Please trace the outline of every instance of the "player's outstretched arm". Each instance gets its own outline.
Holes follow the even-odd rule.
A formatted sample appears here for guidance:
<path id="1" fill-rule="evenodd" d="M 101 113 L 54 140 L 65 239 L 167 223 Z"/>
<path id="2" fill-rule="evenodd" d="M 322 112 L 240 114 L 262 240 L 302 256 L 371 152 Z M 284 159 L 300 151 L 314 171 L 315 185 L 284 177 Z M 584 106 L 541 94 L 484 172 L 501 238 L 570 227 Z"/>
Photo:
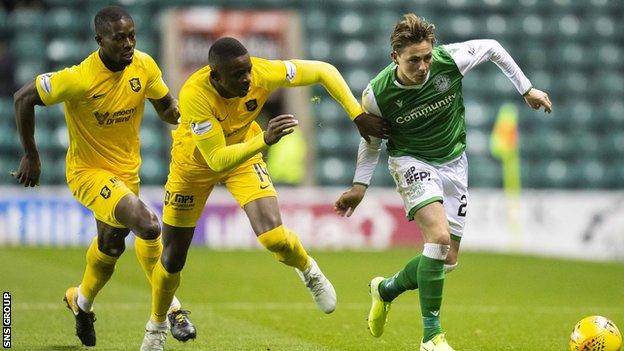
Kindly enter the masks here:
<path id="1" fill-rule="evenodd" d="M 355 209 L 359 204 L 362 200 L 367 190 L 367 186 L 363 184 L 358 183 L 354 183 L 351 189 L 341 195 L 339 199 L 335 202 L 334 207 L 335 212 L 339 215 L 342 216 L 350 217 L 353 213 Z"/>
<path id="2" fill-rule="evenodd" d="M 18 170 L 13 175 L 17 178 L 18 182 L 26 187 L 32 187 L 38 185 L 41 171 L 39 156 L 34 137 L 35 119 L 35 105 L 44 105 L 35 87 L 35 80 L 32 80 L 17 91 L 14 95 L 14 106 L 17 128 L 24 151 L 24 155 L 22 156 Z"/>
<path id="3" fill-rule="evenodd" d="M 548 94 L 540 90 L 533 88 L 531 88 L 528 92 L 524 94 L 524 98 L 526 103 L 533 109 L 538 110 L 542 107 L 544 108 L 544 112 L 548 113 L 552 113 L 552 104 L 549 98 Z"/>
<path id="4" fill-rule="evenodd" d="M 163 98 L 159 99 L 149 99 L 150 103 L 154 106 L 154 108 L 157 112 L 161 120 L 167 123 L 175 125 L 179 123 L 180 114 L 178 106 L 178 101 L 172 97 L 170 93 L 167 93 Z"/>
<path id="5" fill-rule="evenodd" d="M 295 65 L 296 73 L 294 80 L 291 83 L 296 86 L 300 86 L 318 84 L 322 84 L 331 96 L 340 104 L 357 126 L 358 130 L 364 139 L 370 142 L 369 136 L 381 138 L 387 138 L 389 130 L 387 123 L 385 121 L 364 112 L 342 76 L 336 68 L 332 65 L 323 61 L 301 60 L 293 60 L 288 62 Z"/>

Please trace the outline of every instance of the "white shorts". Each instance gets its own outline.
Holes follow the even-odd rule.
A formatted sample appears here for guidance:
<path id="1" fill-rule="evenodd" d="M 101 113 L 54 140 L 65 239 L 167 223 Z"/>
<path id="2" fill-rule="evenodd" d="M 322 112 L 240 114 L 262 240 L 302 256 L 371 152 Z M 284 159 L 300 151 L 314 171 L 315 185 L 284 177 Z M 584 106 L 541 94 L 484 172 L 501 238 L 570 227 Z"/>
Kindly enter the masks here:
<path id="1" fill-rule="evenodd" d="M 396 183 L 397 189 L 403 200 L 407 218 L 412 221 L 417 210 L 431 203 L 438 201 L 442 202 L 446 212 L 452 238 L 459 241 L 463 234 L 467 209 L 468 191 L 467 187 L 468 171 L 467 155 L 463 153 L 458 159 L 441 165 L 433 165 L 409 156 L 389 157 L 388 166 L 391 174 Z"/>

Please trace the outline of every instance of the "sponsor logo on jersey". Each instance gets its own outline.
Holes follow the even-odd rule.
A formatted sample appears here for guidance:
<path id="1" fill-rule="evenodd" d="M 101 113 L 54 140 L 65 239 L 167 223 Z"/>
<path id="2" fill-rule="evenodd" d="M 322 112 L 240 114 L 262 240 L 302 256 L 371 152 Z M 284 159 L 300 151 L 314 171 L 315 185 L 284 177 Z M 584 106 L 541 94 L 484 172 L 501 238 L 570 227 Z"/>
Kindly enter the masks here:
<path id="1" fill-rule="evenodd" d="M 94 99 L 98 99 L 104 96 L 106 94 L 104 93 L 100 94 L 96 94 L 91 97 Z"/>
<path id="2" fill-rule="evenodd" d="M 286 79 L 290 82 L 291 82 L 295 79 L 296 75 L 296 67 L 292 62 L 288 61 L 284 61 L 286 68 Z"/>
<path id="3" fill-rule="evenodd" d="M 403 100 L 396 100 L 395 103 L 399 108 L 402 108 L 403 104 Z"/>
<path id="4" fill-rule="evenodd" d="M 115 188 L 118 188 L 123 185 L 123 182 L 119 177 L 116 176 L 109 178 L 109 180 L 112 184 L 114 189 Z"/>
<path id="5" fill-rule="evenodd" d="M 128 109 L 120 110 L 110 114 L 110 112 L 101 112 L 95 111 L 93 113 L 97 120 L 100 125 L 111 125 L 130 121 L 136 111 L 136 107 Z"/>
<path id="6" fill-rule="evenodd" d="M 449 77 L 445 74 L 441 74 L 436 76 L 433 80 L 433 85 L 436 91 L 441 92 L 447 91 L 450 86 L 451 82 Z"/>
<path id="7" fill-rule="evenodd" d="M 206 122 L 195 123 L 191 123 L 191 129 L 194 134 L 198 135 L 202 135 L 208 132 L 212 129 L 213 125 L 210 121 L 204 121 Z"/>
<path id="8" fill-rule="evenodd" d="M 111 195 L 112 192 L 108 186 L 104 186 L 101 190 L 100 194 L 104 199 L 108 199 Z"/>
<path id="9" fill-rule="evenodd" d="M 51 81 L 52 73 L 46 73 L 41 76 L 41 78 L 39 82 L 41 88 L 47 95 L 51 94 Z"/>
<path id="10" fill-rule="evenodd" d="M 395 122 L 398 124 L 403 124 L 412 121 L 421 117 L 426 117 L 449 107 L 456 97 L 456 93 L 453 93 L 440 100 L 430 104 L 425 104 L 418 106 L 410 111 L 407 115 L 402 115 L 395 118 Z"/>
<path id="11" fill-rule="evenodd" d="M 139 92 L 141 89 L 141 85 L 140 81 L 138 77 L 136 77 L 129 80 L 129 81 L 131 89 L 135 92 Z"/>
<path id="12" fill-rule="evenodd" d="M 245 101 L 246 110 L 250 112 L 256 110 L 258 106 L 257 101 L 256 99 L 253 99 L 246 102 Z"/>

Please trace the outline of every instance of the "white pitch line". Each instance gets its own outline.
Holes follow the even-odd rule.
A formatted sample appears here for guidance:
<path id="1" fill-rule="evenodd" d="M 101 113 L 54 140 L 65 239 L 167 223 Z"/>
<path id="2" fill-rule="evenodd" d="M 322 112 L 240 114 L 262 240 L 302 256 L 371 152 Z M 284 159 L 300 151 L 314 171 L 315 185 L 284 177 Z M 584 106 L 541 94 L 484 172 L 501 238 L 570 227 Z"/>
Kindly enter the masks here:
<path id="1" fill-rule="evenodd" d="M 496 314 L 505 313 L 529 313 L 550 315 L 563 313 L 571 314 L 589 311 L 596 311 L 607 310 L 613 313 L 624 313 L 624 308 L 619 307 L 583 306 L 574 307 L 568 306 L 563 307 L 551 306 L 498 305 L 479 305 L 449 304 L 442 306 L 443 310 L 451 312 Z M 248 311 L 265 310 L 317 310 L 316 306 L 311 303 L 273 303 L 236 302 L 232 303 L 189 303 L 189 309 L 194 310 L 219 310 L 217 309 Z M 67 307 L 61 303 L 13 303 L 14 311 L 25 310 L 37 311 L 48 310 L 61 310 Z M 94 304 L 94 309 L 107 309 L 126 310 L 149 309 L 149 301 L 145 303 L 117 303 L 103 302 Z M 367 311 L 370 305 L 362 303 L 338 303 L 337 310 Z M 419 304 L 395 304 L 393 310 L 420 311 Z"/>

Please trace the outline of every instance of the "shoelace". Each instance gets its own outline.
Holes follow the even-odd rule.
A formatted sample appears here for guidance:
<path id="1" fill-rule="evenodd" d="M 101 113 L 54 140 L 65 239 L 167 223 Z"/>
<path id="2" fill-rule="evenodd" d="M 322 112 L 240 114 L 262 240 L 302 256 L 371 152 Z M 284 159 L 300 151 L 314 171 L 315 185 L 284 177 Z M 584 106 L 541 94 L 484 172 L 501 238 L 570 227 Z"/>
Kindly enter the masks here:
<path id="1" fill-rule="evenodd" d="M 180 310 L 173 312 L 174 315 L 174 319 L 175 319 L 177 323 L 184 324 L 184 325 L 188 324 L 188 322 L 187 318 L 190 313 L 190 311 L 186 310 Z"/>

